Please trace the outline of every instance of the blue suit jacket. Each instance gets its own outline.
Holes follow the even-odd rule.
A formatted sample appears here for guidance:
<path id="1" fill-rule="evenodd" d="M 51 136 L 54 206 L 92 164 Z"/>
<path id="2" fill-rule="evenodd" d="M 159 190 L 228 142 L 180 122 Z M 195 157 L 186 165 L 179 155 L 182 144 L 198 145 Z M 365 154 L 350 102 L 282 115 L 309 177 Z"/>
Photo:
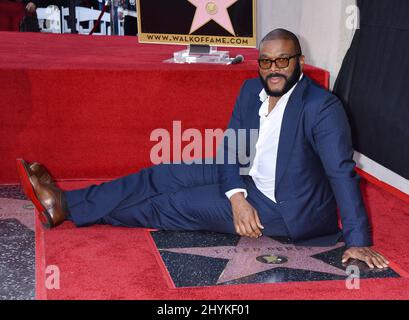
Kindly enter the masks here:
<path id="1" fill-rule="evenodd" d="M 333 245 L 343 235 L 347 246 L 367 246 L 372 245 L 371 235 L 367 216 L 359 188 L 359 178 L 354 169 L 353 152 L 349 124 L 341 102 L 332 94 L 317 85 L 304 75 L 292 93 L 285 110 L 280 134 L 276 170 L 275 194 L 279 210 L 295 243 L 306 245 Z M 236 102 L 228 127 L 232 130 L 245 129 L 259 129 L 259 109 L 261 105 L 259 94 L 263 87 L 259 78 L 245 81 Z M 239 172 L 241 164 L 229 164 L 225 161 L 220 171 L 223 192 L 236 188 L 247 188 Z M 232 149 L 225 140 L 223 146 L 225 155 L 233 153 L 238 157 L 237 151 Z M 238 151 L 250 153 L 250 132 L 246 130 L 247 149 Z M 338 227 L 338 220 L 336 212 L 337 203 L 343 227 L 342 234 Z"/>

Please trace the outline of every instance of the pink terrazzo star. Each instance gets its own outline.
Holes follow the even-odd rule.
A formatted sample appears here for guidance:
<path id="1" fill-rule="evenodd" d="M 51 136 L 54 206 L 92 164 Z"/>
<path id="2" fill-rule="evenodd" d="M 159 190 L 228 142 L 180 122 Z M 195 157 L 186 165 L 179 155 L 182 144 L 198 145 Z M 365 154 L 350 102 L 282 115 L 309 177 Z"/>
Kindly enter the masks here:
<path id="1" fill-rule="evenodd" d="M 301 247 L 290 244 L 283 244 L 269 237 L 263 237 L 257 239 L 242 237 L 236 246 L 203 247 L 181 248 L 162 249 L 161 251 L 167 251 L 177 253 L 190 254 L 215 258 L 228 259 L 229 261 L 218 279 L 217 284 L 237 279 L 261 272 L 277 268 L 286 268 L 320 272 L 344 276 L 346 276 L 345 271 L 312 257 L 311 256 L 338 248 L 344 246 L 344 243 L 339 243 L 335 246 L 331 247 Z M 284 262 L 275 264 L 264 263 L 257 260 L 259 256 L 285 257 Z"/>
<path id="2" fill-rule="evenodd" d="M 29 200 L 21 200 L 9 198 L 0 198 L 0 219 L 9 219 L 14 218 L 19 220 L 23 224 L 30 229 L 34 231 L 34 213 L 33 215 L 34 207 Z"/>
<path id="3" fill-rule="evenodd" d="M 196 11 L 193 20 L 190 31 L 190 35 L 192 33 L 210 21 L 213 20 L 230 33 L 234 36 L 235 34 L 230 17 L 227 10 L 233 4 L 239 0 L 187 0 L 196 7 Z"/>

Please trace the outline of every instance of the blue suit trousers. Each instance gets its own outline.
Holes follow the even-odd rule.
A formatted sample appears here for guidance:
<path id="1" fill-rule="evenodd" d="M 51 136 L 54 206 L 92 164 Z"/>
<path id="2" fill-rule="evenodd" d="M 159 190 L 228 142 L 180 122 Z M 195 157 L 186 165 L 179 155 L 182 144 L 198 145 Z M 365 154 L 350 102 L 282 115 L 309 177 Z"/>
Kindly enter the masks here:
<path id="1" fill-rule="evenodd" d="M 108 224 L 116 226 L 156 228 L 154 229 L 186 231 L 202 230 L 235 234 L 231 205 L 221 188 L 219 178 L 219 164 L 164 164 L 150 167 L 115 180 L 81 189 L 65 192 L 71 220 L 78 226 L 85 226 L 95 224 Z M 261 222 L 265 228 L 263 234 L 273 236 L 288 236 L 288 230 L 278 210 L 278 205 L 268 198 L 258 190 L 249 176 L 243 176 L 248 192 L 247 200 L 258 212 Z"/>

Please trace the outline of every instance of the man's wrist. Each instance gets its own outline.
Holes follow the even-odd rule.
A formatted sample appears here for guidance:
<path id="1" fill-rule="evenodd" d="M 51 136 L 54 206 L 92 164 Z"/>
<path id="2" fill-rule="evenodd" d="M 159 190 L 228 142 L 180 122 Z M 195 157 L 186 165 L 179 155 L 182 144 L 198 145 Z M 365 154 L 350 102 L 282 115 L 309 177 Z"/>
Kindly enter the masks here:
<path id="1" fill-rule="evenodd" d="M 234 202 L 233 201 L 241 200 L 245 200 L 245 196 L 243 192 L 240 192 L 236 193 L 232 196 L 230 197 L 230 201 Z"/>
<path id="2" fill-rule="evenodd" d="M 247 198 L 247 190 L 242 188 L 235 188 L 230 190 L 225 193 L 226 197 L 230 199 L 228 200 L 231 200 L 232 196 L 239 193 L 240 194 L 241 194 L 245 197 L 243 198 Z"/>

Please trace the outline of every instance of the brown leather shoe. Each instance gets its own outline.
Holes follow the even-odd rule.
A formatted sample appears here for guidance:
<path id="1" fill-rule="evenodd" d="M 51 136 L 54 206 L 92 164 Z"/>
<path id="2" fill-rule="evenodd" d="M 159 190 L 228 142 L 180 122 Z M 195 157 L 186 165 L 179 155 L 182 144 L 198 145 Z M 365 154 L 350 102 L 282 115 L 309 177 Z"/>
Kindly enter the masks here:
<path id="1" fill-rule="evenodd" d="M 55 186 L 48 171 L 40 163 L 34 163 L 29 166 L 23 159 L 17 159 L 17 167 L 23 189 L 26 195 L 33 203 L 40 215 L 39 216 L 40 220 L 45 227 L 50 228 L 56 226 L 64 221 L 68 215 L 68 211 L 67 209 L 63 191 Z"/>
<path id="2" fill-rule="evenodd" d="M 31 164 L 30 163 L 29 167 L 31 175 L 36 175 L 39 181 L 39 182 L 47 184 L 54 184 L 54 183 L 49 172 L 48 171 L 42 164 L 35 162 Z M 25 161 L 21 159 L 17 159 L 21 161 Z"/>

